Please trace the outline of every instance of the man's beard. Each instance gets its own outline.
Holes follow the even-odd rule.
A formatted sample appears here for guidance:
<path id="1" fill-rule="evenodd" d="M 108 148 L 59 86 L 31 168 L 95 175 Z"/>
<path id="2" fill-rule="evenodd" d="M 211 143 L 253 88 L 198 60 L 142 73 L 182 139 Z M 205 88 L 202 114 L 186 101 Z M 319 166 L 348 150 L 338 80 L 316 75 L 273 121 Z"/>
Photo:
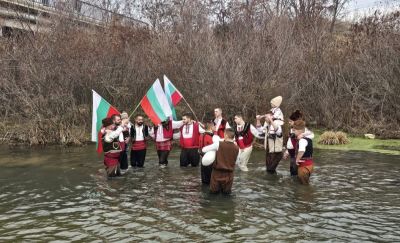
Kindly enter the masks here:
<path id="1" fill-rule="evenodd" d="M 143 124 L 143 122 L 137 122 L 138 127 L 139 126 L 142 126 Z"/>

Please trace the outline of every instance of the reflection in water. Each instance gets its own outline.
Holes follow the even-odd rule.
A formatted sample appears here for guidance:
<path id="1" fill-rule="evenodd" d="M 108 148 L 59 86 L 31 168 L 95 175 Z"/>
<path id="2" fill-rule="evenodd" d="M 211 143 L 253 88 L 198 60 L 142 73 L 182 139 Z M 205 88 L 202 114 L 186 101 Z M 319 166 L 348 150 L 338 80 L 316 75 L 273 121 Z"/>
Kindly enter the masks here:
<path id="1" fill-rule="evenodd" d="M 278 170 L 278 175 L 266 175 L 264 165 L 264 153 L 255 151 L 251 160 L 249 173 L 236 171 L 232 196 L 208 194 L 208 187 L 201 185 L 199 168 L 179 168 L 178 150 L 171 154 L 171 163 L 167 168 L 159 169 L 156 154 L 150 152 L 145 167 L 131 170 L 122 178 L 109 181 L 105 178 L 101 160 L 96 155 L 91 147 L 84 148 L 33 150 L 16 149 L 10 152 L 5 148 L 0 148 L 0 241 L 53 241 L 57 240 L 76 241 L 169 241 L 176 242 L 199 241 L 321 241 L 400 241 L 400 205 L 398 199 L 400 157 L 366 153 L 354 152 L 342 153 L 330 151 L 316 151 L 316 169 L 311 178 L 311 186 L 299 185 L 289 174 L 288 162 L 282 162 Z"/>

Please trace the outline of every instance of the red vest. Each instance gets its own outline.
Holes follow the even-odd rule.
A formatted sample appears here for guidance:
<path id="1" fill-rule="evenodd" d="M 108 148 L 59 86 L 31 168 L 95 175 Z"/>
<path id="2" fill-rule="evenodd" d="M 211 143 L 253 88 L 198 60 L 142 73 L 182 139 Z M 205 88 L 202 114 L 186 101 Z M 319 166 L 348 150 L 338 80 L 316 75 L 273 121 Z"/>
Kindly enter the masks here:
<path id="1" fill-rule="evenodd" d="M 238 130 L 237 126 L 234 127 L 235 133 L 235 138 L 238 145 L 240 149 L 243 149 L 251 146 L 253 141 L 254 137 L 251 131 L 250 126 L 251 126 L 250 123 L 245 123 L 244 127 L 242 131 L 238 131 L 237 128 Z M 244 137 L 242 138 L 244 139 L 239 139 L 240 136 Z"/>
<path id="2" fill-rule="evenodd" d="M 202 149 L 204 147 L 209 145 L 213 143 L 212 139 L 213 135 L 212 133 L 205 132 L 205 133 L 200 135 L 199 140 L 199 148 Z"/>
<path id="3" fill-rule="evenodd" d="M 199 125 L 197 122 L 193 122 L 193 130 L 192 137 L 190 138 L 184 138 L 183 135 L 183 130 L 187 125 L 182 126 L 180 129 L 180 144 L 182 148 L 198 148 L 199 146 L 199 135 L 200 137 L 199 129 Z"/>
<path id="4" fill-rule="evenodd" d="M 165 139 L 172 139 L 173 137 L 173 133 L 172 122 L 170 119 L 167 126 L 162 125 L 163 129 L 163 135 Z M 159 127 L 157 125 L 155 128 L 155 140 L 157 140 L 157 131 Z"/>
<path id="5" fill-rule="evenodd" d="M 228 122 L 224 119 L 222 119 L 219 128 L 218 126 L 218 130 L 214 132 L 214 134 L 219 136 L 220 138 L 224 138 L 224 134 L 226 127 L 226 123 Z M 217 123 L 216 125 L 214 121 L 214 124 L 216 127 Z"/>

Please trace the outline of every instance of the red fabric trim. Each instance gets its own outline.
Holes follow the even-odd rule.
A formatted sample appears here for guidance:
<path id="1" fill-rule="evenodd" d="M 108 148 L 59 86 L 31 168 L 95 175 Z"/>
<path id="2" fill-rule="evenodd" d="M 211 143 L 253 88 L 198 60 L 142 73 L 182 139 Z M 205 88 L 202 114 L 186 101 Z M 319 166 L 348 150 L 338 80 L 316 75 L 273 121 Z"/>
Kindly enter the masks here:
<path id="1" fill-rule="evenodd" d="M 143 150 L 147 148 L 147 145 L 145 141 L 134 141 L 132 144 L 131 150 L 137 151 L 138 150 Z"/>
<path id="2" fill-rule="evenodd" d="M 205 133 L 204 134 L 200 134 L 199 139 L 199 148 L 202 148 L 213 143 L 212 138 L 213 137 L 209 134 Z"/>
<path id="3" fill-rule="evenodd" d="M 236 138 L 236 141 L 240 149 L 242 149 L 247 148 L 251 146 L 254 138 L 253 134 L 251 132 L 251 128 L 249 127 L 246 134 L 248 135 L 246 137 L 244 134 L 243 139 Z"/>
<path id="4" fill-rule="evenodd" d="M 307 159 L 309 160 L 304 160 L 304 162 L 299 163 L 299 165 L 297 166 L 302 167 L 312 165 L 313 165 L 313 160 L 311 159 Z"/>
<path id="5" fill-rule="evenodd" d="M 172 148 L 172 144 L 170 140 L 162 142 L 156 142 L 156 150 L 166 151 L 170 151 Z"/>
<path id="6" fill-rule="evenodd" d="M 182 126 L 180 129 L 180 146 L 183 148 L 198 148 L 199 146 L 199 135 L 200 137 L 199 129 L 199 125 L 197 122 L 193 122 L 193 130 L 192 137 L 190 138 L 183 138 L 183 130 L 186 125 Z"/>
<path id="7" fill-rule="evenodd" d="M 119 162 L 120 153 L 106 153 L 104 156 L 104 165 L 108 167 L 113 166 L 118 164 Z"/>

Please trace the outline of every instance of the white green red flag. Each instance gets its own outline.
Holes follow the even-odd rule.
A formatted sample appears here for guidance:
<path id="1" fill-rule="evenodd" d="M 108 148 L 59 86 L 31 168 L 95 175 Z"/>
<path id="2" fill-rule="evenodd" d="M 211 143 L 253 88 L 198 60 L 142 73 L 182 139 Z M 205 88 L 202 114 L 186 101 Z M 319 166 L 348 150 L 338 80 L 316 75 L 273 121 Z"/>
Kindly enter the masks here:
<path id="1" fill-rule="evenodd" d="M 172 112 L 173 119 L 176 120 L 177 120 L 176 112 L 175 108 L 178 103 L 180 102 L 183 97 L 181 93 L 178 90 L 166 76 L 165 74 L 164 77 L 164 86 L 165 94 L 166 96 Z"/>
<path id="2" fill-rule="evenodd" d="M 147 115 L 155 125 L 159 125 L 163 121 L 167 120 L 171 115 L 172 117 L 172 112 L 166 96 L 158 78 L 147 92 L 145 96 L 141 100 L 140 104 L 142 108 Z"/>
<path id="3" fill-rule="evenodd" d="M 92 130 L 91 139 L 92 141 L 97 143 L 97 152 L 100 153 L 103 151 L 101 140 L 101 136 L 100 131 L 102 127 L 102 119 L 109 117 L 110 117 L 115 114 L 120 114 L 118 110 L 114 107 L 112 106 L 104 99 L 97 93 L 93 90 L 92 89 L 93 99 Z"/>

